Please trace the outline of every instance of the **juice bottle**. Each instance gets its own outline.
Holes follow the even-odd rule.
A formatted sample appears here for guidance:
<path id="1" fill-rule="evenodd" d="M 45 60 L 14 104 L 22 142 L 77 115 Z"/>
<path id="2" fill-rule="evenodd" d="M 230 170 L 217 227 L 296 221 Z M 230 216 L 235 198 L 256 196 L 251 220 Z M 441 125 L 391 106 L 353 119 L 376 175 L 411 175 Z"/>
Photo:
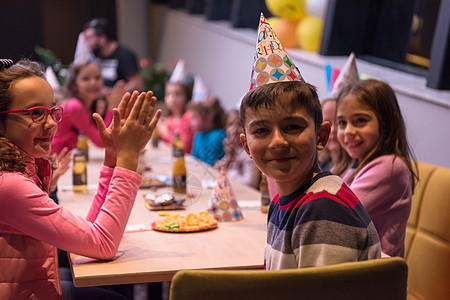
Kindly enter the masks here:
<path id="1" fill-rule="evenodd" d="M 267 213 L 269 209 L 270 203 L 270 197 L 269 193 L 268 186 L 267 178 L 265 174 L 261 174 L 261 179 L 259 187 L 261 194 L 261 210 L 263 213 Z"/>
<path id="2" fill-rule="evenodd" d="M 74 154 L 74 161 L 72 169 L 73 175 L 73 190 L 76 192 L 81 192 L 83 193 L 87 192 L 87 168 L 85 160 L 85 156 L 81 153 L 78 153 Z"/>
<path id="3" fill-rule="evenodd" d="M 172 145 L 172 153 L 173 157 L 177 157 L 184 156 L 184 146 L 179 133 L 175 133 L 173 138 Z"/>
<path id="4" fill-rule="evenodd" d="M 158 128 L 155 128 L 152 134 L 151 140 L 151 144 L 153 148 L 158 148 L 159 142 L 159 137 L 160 139 L 159 133 L 157 129 Z"/>
<path id="5" fill-rule="evenodd" d="M 186 193 L 186 172 L 187 174 L 185 163 L 184 155 L 176 157 L 173 158 L 172 183 L 172 188 L 175 193 Z"/>
<path id="6" fill-rule="evenodd" d="M 86 163 L 89 159 L 89 148 L 87 140 L 87 135 L 84 133 L 80 133 L 78 137 L 77 148 L 77 152 L 81 154 L 85 157 L 85 158 Z"/>

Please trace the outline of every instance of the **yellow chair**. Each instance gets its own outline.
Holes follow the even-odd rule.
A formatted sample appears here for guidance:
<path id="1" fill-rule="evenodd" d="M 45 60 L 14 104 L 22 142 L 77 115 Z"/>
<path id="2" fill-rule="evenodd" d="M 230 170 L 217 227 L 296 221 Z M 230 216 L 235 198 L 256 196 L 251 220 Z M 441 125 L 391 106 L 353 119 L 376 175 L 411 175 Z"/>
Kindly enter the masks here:
<path id="1" fill-rule="evenodd" d="M 277 271 L 253 270 L 182 270 L 176 273 L 172 280 L 169 300 L 199 300 L 206 299 L 210 300 L 233 299 L 280 299 L 284 300 L 293 299 L 343 299 L 347 300 L 356 299 L 406 299 L 407 289 L 407 265 L 403 259 L 396 257 L 347 263 L 321 267 L 283 270 Z"/>
<path id="2" fill-rule="evenodd" d="M 450 169 L 444 167 L 418 162 L 419 181 L 412 199 L 412 207 L 406 230 L 405 250 L 405 259 L 408 265 L 409 272 L 408 277 L 408 300 L 425 299 L 446 300 L 450 299 Z"/>

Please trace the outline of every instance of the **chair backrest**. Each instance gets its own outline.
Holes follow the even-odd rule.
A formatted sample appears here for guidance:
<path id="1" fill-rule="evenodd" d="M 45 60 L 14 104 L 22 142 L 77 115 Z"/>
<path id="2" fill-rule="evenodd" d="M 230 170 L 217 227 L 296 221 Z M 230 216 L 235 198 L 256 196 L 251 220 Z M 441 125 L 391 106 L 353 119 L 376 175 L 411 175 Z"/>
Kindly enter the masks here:
<path id="1" fill-rule="evenodd" d="M 284 299 L 346 299 L 406 299 L 407 289 L 407 263 L 401 258 L 393 257 L 366 261 L 346 263 L 321 267 L 282 270 L 276 271 L 254 270 L 182 270 L 176 273 L 172 280 L 170 291 L 170 300 L 195 299 L 211 299 L 215 300 L 230 299 Z"/>
<path id="2" fill-rule="evenodd" d="M 444 167 L 418 162 L 419 181 L 412 198 L 412 207 L 406 230 L 405 249 L 405 259 L 408 265 L 409 272 L 408 277 L 408 299 L 450 299 L 450 169 Z"/>

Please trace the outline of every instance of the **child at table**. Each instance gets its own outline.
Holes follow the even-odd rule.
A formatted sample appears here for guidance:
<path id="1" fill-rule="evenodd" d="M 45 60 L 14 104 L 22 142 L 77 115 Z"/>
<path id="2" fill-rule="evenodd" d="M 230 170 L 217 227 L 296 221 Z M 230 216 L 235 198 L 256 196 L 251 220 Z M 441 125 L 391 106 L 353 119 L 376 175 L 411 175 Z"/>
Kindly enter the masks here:
<path id="1" fill-rule="evenodd" d="M 187 108 L 192 96 L 192 89 L 187 77 L 183 60 L 180 60 L 177 64 L 168 82 L 166 83 L 165 88 L 164 102 L 169 116 L 161 118 L 157 128 L 160 139 L 172 145 L 174 134 L 176 133 L 180 134 L 185 153 L 190 153 L 191 151 L 193 139 L 193 131 L 190 124 L 191 113 Z"/>
<path id="2" fill-rule="evenodd" d="M 325 146 L 323 151 L 319 152 L 319 164 L 322 171 L 331 170 L 336 161 L 338 161 L 340 153 L 340 146 L 336 136 L 335 123 L 336 101 L 334 98 L 327 98 L 321 101 L 323 118 L 324 121 L 328 121 L 330 124 L 330 132 L 328 140 Z"/>
<path id="3" fill-rule="evenodd" d="M 224 128 L 224 111 L 218 99 L 213 97 L 201 102 L 191 102 L 188 107 L 188 110 L 192 113 L 190 125 L 195 134 L 191 155 L 212 166 L 213 166 L 215 162 L 221 159 L 225 155 L 223 141 L 225 139 L 226 135 Z"/>
<path id="4" fill-rule="evenodd" d="M 321 172 L 318 163 L 318 151 L 322 151 L 328 140 L 330 124 L 322 121 L 322 110 L 315 87 L 305 82 L 297 67 L 292 62 L 264 16 L 261 14 L 257 46 L 253 68 L 250 89 L 241 102 L 240 111 L 240 120 L 244 130 L 240 136 L 244 149 L 262 173 L 271 178 L 278 192 L 271 202 L 268 214 L 267 239 L 264 251 L 265 268 L 269 270 L 320 266 L 379 258 L 381 254 L 378 236 L 375 228 L 363 206 L 342 179 L 328 171 Z M 269 52 L 260 49 L 267 49 L 268 45 L 278 45 Z"/>
<path id="5" fill-rule="evenodd" d="M 224 167 L 227 177 L 258 189 L 261 175 L 259 170 L 245 152 L 240 141 L 240 134 L 242 131 L 242 127 L 239 120 L 239 110 L 235 109 L 231 109 L 227 114 L 226 121 L 226 137 L 223 141 L 223 147 L 225 154 L 223 158 L 215 162 L 214 168 L 219 170 Z"/>
<path id="6" fill-rule="evenodd" d="M 388 84 L 378 80 L 372 79 L 358 82 L 342 90 L 337 99 L 337 135 L 340 143 L 348 155 L 338 162 L 334 170 L 336 174 L 341 175 L 363 204 L 377 229 L 380 239 L 382 251 L 388 255 L 404 257 L 404 244 L 406 227 L 411 207 L 411 198 L 417 176 L 413 167 L 413 155 L 407 139 L 405 124 L 394 92 Z"/>
<path id="7" fill-rule="evenodd" d="M 76 148 L 79 133 L 87 134 L 88 137 L 96 146 L 103 147 L 102 142 L 95 123 L 91 115 L 95 112 L 99 113 L 103 118 L 106 126 L 109 126 L 113 117 L 112 107 L 116 107 L 125 91 L 123 82 L 118 82 L 108 95 L 108 101 L 104 100 L 103 92 L 104 88 L 103 80 L 101 74 L 100 66 L 95 61 L 89 61 L 70 65 L 64 86 L 64 90 L 68 99 L 61 104 L 64 112 L 64 117 L 59 124 L 55 137 L 52 144 L 52 153 L 59 153 L 65 146 L 70 150 Z"/>
<path id="8" fill-rule="evenodd" d="M 102 288 L 87 288 L 65 289 L 71 282 L 60 281 L 57 259 L 57 247 L 69 252 L 104 260 L 109 260 L 115 257 L 136 196 L 141 182 L 141 177 L 135 171 L 137 167 L 139 154 L 148 142 L 159 118 L 161 111 L 154 113 L 156 100 L 151 93 L 125 93 L 118 107 L 114 109 L 112 124 L 107 129 L 100 115 L 93 114 L 105 150 L 104 165 L 101 170 L 98 185 L 98 189 L 86 218 L 79 217 L 55 203 L 48 195 L 51 167 L 47 158 L 51 150 L 51 143 L 63 114 L 63 109 L 55 104 L 52 88 L 45 79 L 43 70 L 38 63 L 23 59 L 15 64 L 10 60 L 0 60 L 0 196 L 0 268 L 2 272 L 0 291 L 0 299 L 62 299 L 62 292 L 74 292 L 74 297 L 88 293 L 98 295 L 98 299 L 123 299 L 120 295 Z"/>

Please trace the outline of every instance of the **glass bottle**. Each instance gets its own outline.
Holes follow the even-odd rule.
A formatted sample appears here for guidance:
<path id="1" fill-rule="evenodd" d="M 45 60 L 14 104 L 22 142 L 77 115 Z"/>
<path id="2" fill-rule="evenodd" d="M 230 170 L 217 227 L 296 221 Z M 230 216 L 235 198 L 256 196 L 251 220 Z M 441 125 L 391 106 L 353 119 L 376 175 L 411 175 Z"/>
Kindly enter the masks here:
<path id="1" fill-rule="evenodd" d="M 79 133 L 77 145 L 77 152 L 84 156 L 86 162 L 89 161 L 89 148 L 87 140 L 87 135 L 84 133 Z"/>
<path id="2" fill-rule="evenodd" d="M 72 169 L 73 177 L 73 188 L 74 192 L 79 192 L 83 193 L 87 192 L 87 168 L 86 164 L 85 157 L 82 153 L 75 153 L 74 156 L 74 161 Z"/>
<path id="3" fill-rule="evenodd" d="M 177 156 L 173 158 L 172 180 L 172 188 L 175 193 L 186 193 L 186 183 L 187 173 L 185 163 L 184 155 L 180 155 L 182 156 Z"/>
<path id="4" fill-rule="evenodd" d="M 184 156 L 184 146 L 179 133 L 175 133 L 173 137 L 172 146 L 172 153 L 173 157 L 177 157 Z"/>
<path id="5" fill-rule="evenodd" d="M 268 213 L 269 208 L 270 204 L 270 198 L 268 186 L 267 178 L 265 174 L 261 174 L 261 179 L 259 187 L 261 194 L 261 211 L 264 213 Z"/>

